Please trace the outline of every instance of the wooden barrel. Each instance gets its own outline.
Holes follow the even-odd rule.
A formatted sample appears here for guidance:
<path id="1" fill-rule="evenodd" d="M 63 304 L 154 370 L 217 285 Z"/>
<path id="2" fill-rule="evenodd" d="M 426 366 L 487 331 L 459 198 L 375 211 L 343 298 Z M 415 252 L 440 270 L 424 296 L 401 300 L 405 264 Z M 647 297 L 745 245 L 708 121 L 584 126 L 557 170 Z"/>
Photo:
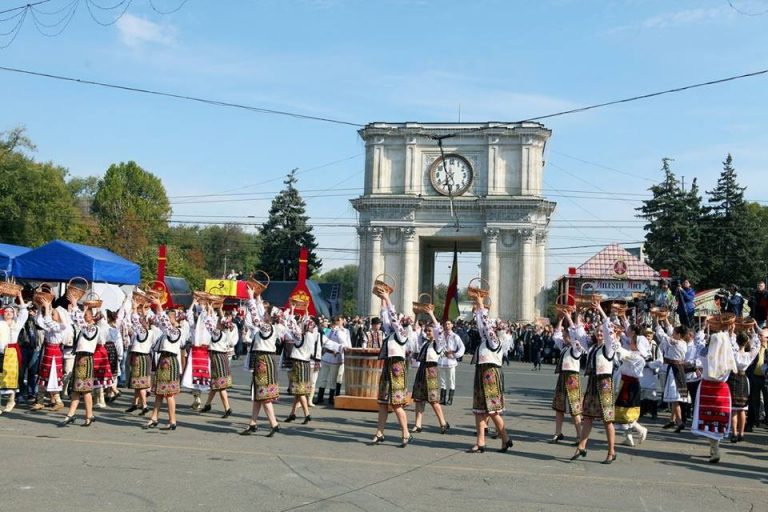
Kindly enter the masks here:
<path id="1" fill-rule="evenodd" d="M 350 396 L 368 398 L 376 398 L 378 393 L 378 385 L 382 367 L 384 362 L 378 359 L 379 349 L 350 348 L 345 350 L 344 361 L 344 376 L 345 394 Z"/>

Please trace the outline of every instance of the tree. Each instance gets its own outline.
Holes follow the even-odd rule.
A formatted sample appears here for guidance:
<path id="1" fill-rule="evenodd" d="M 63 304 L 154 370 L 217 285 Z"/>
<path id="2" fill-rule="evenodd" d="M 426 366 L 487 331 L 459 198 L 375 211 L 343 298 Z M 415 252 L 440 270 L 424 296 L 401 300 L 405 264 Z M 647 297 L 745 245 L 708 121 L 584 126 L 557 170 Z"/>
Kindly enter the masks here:
<path id="1" fill-rule="evenodd" d="M 18 128 L 0 134 L 0 212 L 0 238 L 7 243 L 29 246 L 37 246 L 55 239 L 68 239 L 81 242 L 80 229 L 82 217 L 76 207 L 74 199 L 66 185 L 67 169 L 50 163 L 38 163 L 22 152 L 22 149 L 34 150 L 34 146 L 25 135 L 23 128 Z"/>
<path id="2" fill-rule="evenodd" d="M 107 247 L 129 259 L 134 259 L 151 244 L 161 242 L 167 232 L 168 219 L 171 213 L 171 208 L 163 185 L 159 178 L 138 166 L 134 161 L 111 165 L 100 182 L 93 199 L 92 210 L 100 225 L 102 241 Z"/>
<path id="3" fill-rule="evenodd" d="M 342 295 L 342 307 L 341 314 L 348 316 L 353 316 L 357 314 L 357 308 L 356 295 L 358 284 L 358 266 L 354 264 L 350 264 L 339 268 L 333 269 L 316 277 L 316 281 L 323 283 L 340 283 Z"/>
<path id="4" fill-rule="evenodd" d="M 227 224 L 223 226 L 209 226 L 200 230 L 200 236 L 201 248 L 205 257 L 205 267 L 210 276 L 224 276 L 231 270 L 248 275 L 256 270 L 259 262 L 259 251 L 261 243 L 260 235 L 245 232 L 240 225 Z"/>
<path id="5" fill-rule="evenodd" d="M 745 187 L 740 187 L 737 181 L 737 175 L 732 163 L 732 157 L 729 153 L 723 163 L 723 168 L 715 188 L 707 192 L 708 198 L 702 221 L 705 235 L 702 246 L 706 248 L 704 260 L 705 274 L 701 284 L 707 287 L 720 287 L 734 284 L 745 287 L 753 285 L 757 272 L 755 264 L 759 257 L 750 216 L 744 197 Z"/>
<path id="6" fill-rule="evenodd" d="M 260 255 L 262 269 L 275 279 L 282 279 L 293 280 L 297 278 L 299 248 L 303 246 L 309 250 L 308 266 L 308 276 L 321 270 L 322 262 L 315 252 L 317 245 L 311 227 L 307 223 L 309 218 L 305 213 L 305 203 L 294 185 L 297 181 L 294 168 L 288 175 L 284 183 L 286 187 L 273 199 L 268 219 L 262 226 L 262 243 Z M 290 264 L 285 263 L 290 260 Z"/>
<path id="7" fill-rule="evenodd" d="M 700 214 L 698 192 L 695 182 L 690 191 L 683 190 L 679 181 L 669 166 L 670 159 L 664 157 L 661 169 L 665 176 L 661 183 L 649 187 L 653 197 L 643 201 L 643 205 L 636 210 L 640 212 L 637 216 L 646 220 L 645 229 L 645 249 L 651 266 L 657 269 L 667 268 L 673 276 L 684 276 L 696 283 L 700 275 L 700 263 L 698 253 L 698 218 Z"/>
<path id="8" fill-rule="evenodd" d="M 166 275 L 185 278 L 188 282 L 193 290 L 204 290 L 205 280 L 208 276 L 205 270 L 201 267 L 191 262 L 184 251 L 177 247 L 172 245 L 168 245 L 166 255 Z M 155 280 L 157 275 L 157 259 L 158 253 L 157 246 L 148 246 L 137 256 L 135 261 L 141 268 L 141 273 L 142 281 L 146 282 Z"/>

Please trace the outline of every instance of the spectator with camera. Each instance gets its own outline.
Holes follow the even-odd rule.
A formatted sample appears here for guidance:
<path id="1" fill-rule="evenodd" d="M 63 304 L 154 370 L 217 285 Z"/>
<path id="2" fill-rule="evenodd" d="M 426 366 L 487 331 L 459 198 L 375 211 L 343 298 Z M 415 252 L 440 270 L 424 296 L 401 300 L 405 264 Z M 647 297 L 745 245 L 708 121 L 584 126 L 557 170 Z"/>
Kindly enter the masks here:
<path id="1" fill-rule="evenodd" d="M 689 328 L 693 327 L 695 311 L 694 298 L 695 300 L 695 292 L 689 280 L 685 278 L 680 281 L 680 285 L 676 287 L 674 294 L 677 300 L 677 311 L 680 324 Z"/>

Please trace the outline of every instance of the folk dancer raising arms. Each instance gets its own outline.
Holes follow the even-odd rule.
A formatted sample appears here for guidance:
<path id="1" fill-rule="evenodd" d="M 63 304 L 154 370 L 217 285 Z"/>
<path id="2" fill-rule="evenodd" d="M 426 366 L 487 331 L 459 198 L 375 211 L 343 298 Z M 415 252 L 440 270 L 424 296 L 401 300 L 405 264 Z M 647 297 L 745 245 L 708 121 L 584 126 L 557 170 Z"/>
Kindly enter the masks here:
<path id="1" fill-rule="evenodd" d="M 501 452 L 506 452 L 514 445 L 505 428 L 503 419 L 500 414 L 504 411 L 503 380 L 500 368 L 503 362 L 502 346 L 495 332 L 494 326 L 488 321 L 488 313 L 483 304 L 483 298 L 478 296 L 475 305 L 475 319 L 480 340 L 473 359 L 476 365 L 475 370 L 473 396 L 473 412 L 475 416 L 476 432 L 477 437 L 475 445 L 469 449 L 469 453 L 480 453 L 485 451 L 485 432 L 488 419 L 493 422 L 497 432 L 502 440 Z"/>
<path id="2" fill-rule="evenodd" d="M 228 418 L 232 412 L 228 398 L 228 390 L 232 385 L 231 370 L 228 355 L 230 347 L 229 328 L 231 324 L 231 320 L 227 323 L 222 309 L 219 307 L 219 315 L 215 313 L 213 307 L 209 304 L 207 310 L 203 312 L 199 321 L 204 323 L 210 337 L 209 355 L 210 365 L 210 390 L 205 404 L 199 412 L 204 413 L 210 411 L 213 398 L 218 393 L 221 398 L 224 410 L 223 419 Z"/>
<path id="3" fill-rule="evenodd" d="M 641 393 L 641 418 L 644 414 L 649 413 L 652 419 L 656 419 L 658 403 L 659 371 L 663 363 L 663 359 L 657 343 L 654 338 L 654 331 L 650 328 L 646 328 L 644 333 L 646 338 L 649 342 L 650 350 L 646 358 L 646 364 L 643 370 L 643 374 L 640 379 Z"/>
<path id="4" fill-rule="evenodd" d="M 708 345 L 701 351 L 702 373 L 702 378 L 694 407 L 693 420 L 691 434 L 708 438 L 710 445 L 710 463 L 718 463 L 720 459 L 719 441 L 727 436 L 730 430 L 731 396 L 727 382 L 731 373 L 736 370 L 736 362 L 729 334 L 725 332 L 717 332 L 710 336 Z"/>
<path id="5" fill-rule="evenodd" d="M 108 326 L 106 340 L 104 346 L 107 352 L 111 372 L 113 377 L 112 385 L 105 402 L 110 403 L 117 399 L 121 394 L 118 388 L 118 381 L 121 375 L 121 367 L 120 362 L 124 356 L 124 346 L 121 334 L 122 327 L 125 315 L 124 308 L 121 307 L 119 312 L 107 311 L 107 318 Z"/>
<path id="6" fill-rule="evenodd" d="M 400 447 L 406 447 L 412 438 L 408 430 L 407 417 L 404 407 L 407 402 L 407 388 L 406 345 L 408 340 L 406 331 L 398 321 L 395 310 L 386 291 L 378 290 L 377 295 L 382 301 L 381 318 L 384 337 L 379 358 L 384 360 L 378 388 L 378 415 L 377 428 L 371 444 L 381 444 L 385 439 L 383 433 L 389 412 L 389 407 L 392 407 L 401 429 L 402 440 Z"/>
<path id="7" fill-rule="evenodd" d="M 167 427 L 160 430 L 176 430 L 176 406 L 175 397 L 180 391 L 180 347 L 184 333 L 177 320 L 175 311 L 167 312 L 163 311 L 160 299 L 156 299 L 152 301 L 155 306 L 157 322 L 162 332 L 159 343 L 159 354 L 153 387 L 155 397 L 154 406 L 148 423 L 143 428 L 148 429 L 155 428 L 158 424 L 158 417 L 164 399 L 167 403 L 169 422 Z"/>
<path id="8" fill-rule="evenodd" d="M 192 410 L 200 410 L 202 405 L 200 398 L 201 392 L 209 392 L 211 376 L 209 355 L 208 351 L 210 343 L 210 334 L 206 329 L 202 310 L 199 316 L 195 317 L 195 309 L 198 304 L 195 298 L 187 311 L 186 318 L 188 326 L 190 343 L 189 352 L 186 358 L 182 379 L 182 387 L 192 391 L 193 399 Z"/>
<path id="9" fill-rule="evenodd" d="M 300 328 L 291 311 L 286 320 L 286 324 L 288 328 L 288 335 L 293 338 L 293 348 L 291 352 L 292 366 L 289 374 L 292 393 L 294 397 L 290 413 L 285 422 L 291 422 L 296 420 L 296 408 L 300 404 L 304 414 L 303 424 L 308 424 L 312 419 L 309 413 L 309 399 L 311 395 L 311 357 L 318 353 L 320 334 L 316 322 L 307 314 L 301 319 L 302 323 Z"/>
<path id="10" fill-rule="evenodd" d="M 325 388 L 329 388 L 329 404 L 334 405 L 334 398 L 340 391 L 341 387 L 338 383 L 339 378 L 339 374 L 343 372 L 344 356 L 344 348 L 352 348 L 350 332 L 344 326 L 344 318 L 338 315 L 333 317 L 333 327 L 323 343 L 322 358 L 322 364 L 318 378 L 319 386 L 317 399 L 314 403 L 319 404 L 324 403 Z"/>
<path id="11" fill-rule="evenodd" d="M 317 336 L 310 351 L 310 388 L 308 398 L 308 405 L 310 408 L 315 407 L 314 401 L 313 399 L 318 378 L 320 373 L 322 362 L 322 353 L 324 338 L 323 329 L 316 325 L 317 332 Z"/>
<path id="12" fill-rule="evenodd" d="M 248 287 L 248 310 L 245 321 L 247 326 L 256 332 L 248 358 L 248 366 L 253 371 L 251 386 L 252 413 L 250 423 L 240 434 L 249 435 L 256 432 L 258 415 L 263 406 L 270 425 L 270 431 L 266 437 L 271 437 L 280 430 L 279 425 L 276 419 L 272 402 L 279 398 L 279 388 L 276 378 L 275 365 L 273 357 L 276 352 L 276 346 L 278 334 L 271 321 L 271 316 L 266 314 L 260 295 L 254 299 L 254 291 Z"/>
<path id="13" fill-rule="evenodd" d="M 426 324 L 421 335 L 420 349 L 417 358 L 419 365 L 413 386 L 412 397 L 416 403 L 415 422 L 412 432 L 417 433 L 422 432 L 422 421 L 426 402 L 430 404 L 439 422 L 441 434 L 446 434 L 451 427 L 444 417 L 439 394 L 440 386 L 438 374 L 438 361 L 445 349 L 445 339 L 439 323 L 435 317 L 434 312 L 430 309 L 431 323 Z"/>
<path id="14" fill-rule="evenodd" d="M 105 390 L 111 391 L 115 378 L 113 375 L 109 354 L 106 347 L 110 326 L 100 311 L 95 311 L 95 320 L 100 330 L 100 334 L 97 339 L 97 344 L 93 354 L 94 394 L 94 406 L 97 408 L 106 408 L 105 394 Z"/>
<path id="15" fill-rule="evenodd" d="M 670 404 L 671 410 L 670 421 L 662 427 L 666 429 L 676 427 L 675 432 L 681 432 L 684 428 L 681 404 L 690 403 L 685 374 L 685 357 L 688 350 L 688 338 L 692 338 L 693 334 L 686 325 L 679 325 L 670 333 L 671 328 L 665 319 L 658 324 L 656 335 L 660 342 L 659 347 L 664 359 L 664 367 L 662 371 L 665 376 L 663 395 L 663 401 Z"/>
<path id="16" fill-rule="evenodd" d="M 60 395 L 63 388 L 63 356 L 61 347 L 67 327 L 58 310 L 52 308 L 51 302 L 43 301 L 36 320 L 37 325 L 43 329 L 45 341 L 38 374 L 38 399 L 30 410 L 40 410 L 44 409 L 43 397 L 46 392 L 50 395 L 52 411 L 57 411 L 65 408 Z"/>
<path id="17" fill-rule="evenodd" d="M 581 315 L 577 316 L 577 321 L 574 325 L 569 314 L 565 314 L 560 317 L 552 337 L 556 346 L 561 352 L 555 372 L 559 375 L 551 408 L 555 411 L 555 433 L 548 443 L 556 443 L 564 439 L 562 428 L 565 414 L 569 413 L 572 418 L 576 432 L 576 442 L 580 441 L 582 412 L 582 402 L 580 378 L 580 360 L 588 344 L 588 337 L 581 321 Z M 565 331 L 563 327 L 564 320 L 567 325 Z"/>
<path id="18" fill-rule="evenodd" d="M 746 423 L 746 416 L 750 392 L 749 387 L 749 382 L 746 375 L 746 370 L 757 357 L 760 344 L 756 331 L 749 333 L 742 331 L 737 333 L 734 339 L 731 335 L 732 345 L 736 365 L 736 369 L 732 371 L 727 381 L 731 397 L 732 426 L 730 442 L 734 443 L 743 441 Z"/>
<path id="19" fill-rule="evenodd" d="M 576 451 L 570 460 L 574 460 L 587 455 L 586 447 L 592 428 L 592 424 L 595 419 L 602 421 L 605 427 L 608 445 L 608 452 L 603 464 L 610 464 L 616 459 L 614 422 L 615 418 L 613 376 L 613 368 L 614 350 L 620 343 L 612 323 L 601 307 L 598 300 L 593 305 L 602 317 L 603 321 L 602 328 L 598 326 L 592 334 L 592 344 L 587 355 L 587 366 L 585 372 L 588 378 L 588 382 L 583 401 L 583 410 L 584 418 L 582 422 L 581 437 Z"/>
<path id="20" fill-rule="evenodd" d="M 640 436 L 639 440 L 640 444 L 647 438 L 647 429 L 638 423 L 640 415 L 641 395 L 640 379 L 646 365 L 646 359 L 650 353 L 650 347 L 647 339 L 643 336 L 638 336 L 635 330 L 629 329 L 628 348 L 618 347 L 616 351 L 616 356 L 621 363 L 619 368 L 620 378 L 615 404 L 615 422 L 626 432 L 625 444 L 629 446 L 635 446 L 631 430 L 636 430 Z"/>
<path id="21" fill-rule="evenodd" d="M 75 362 L 73 371 L 71 401 L 66 418 L 57 425 L 64 427 L 74 422 L 74 416 L 82 396 L 85 405 L 86 419 L 82 426 L 89 427 L 94 421 L 92 392 L 95 386 L 94 377 L 94 366 L 93 355 L 95 351 L 100 337 L 106 338 L 106 330 L 97 325 L 92 310 L 88 307 L 84 312 L 79 309 L 75 300 L 70 300 L 71 318 L 77 329 L 78 333 L 75 343 Z"/>
<path id="22" fill-rule="evenodd" d="M 131 313 L 131 304 L 127 303 L 122 307 L 126 308 L 126 315 L 131 315 L 131 321 L 133 328 L 133 338 L 130 353 L 130 360 L 129 387 L 134 390 L 134 394 L 131 405 L 125 412 L 130 413 L 139 409 L 142 416 L 150 411 L 147 402 L 147 392 L 151 387 L 152 380 L 151 375 L 151 360 L 150 351 L 155 339 L 155 331 L 151 328 L 147 313 L 143 304 L 136 304 L 136 311 Z"/>
<path id="23" fill-rule="evenodd" d="M 18 342 L 19 333 L 23 328 L 29 315 L 27 306 L 22 297 L 20 290 L 15 298 L 19 304 L 18 314 L 15 307 L 7 305 L 3 311 L 3 319 L 0 323 L 0 354 L 2 358 L 0 362 L 0 401 L 3 396 L 7 396 L 8 400 L 5 408 L 0 410 L 0 414 L 11 412 L 16 405 L 15 394 L 18 390 L 19 372 L 21 365 L 21 352 Z"/>
<path id="24" fill-rule="evenodd" d="M 465 347 L 459 335 L 453 331 L 453 324 L 449 319 L 444 325 L 445 350 L 439 357 L 438 364 L 440 379 L 440 401 L 441 405 L 452 406 L 455 391 L 456 381 L 456 368 L 458 365 L 458 360 L 464 355 Z"/>

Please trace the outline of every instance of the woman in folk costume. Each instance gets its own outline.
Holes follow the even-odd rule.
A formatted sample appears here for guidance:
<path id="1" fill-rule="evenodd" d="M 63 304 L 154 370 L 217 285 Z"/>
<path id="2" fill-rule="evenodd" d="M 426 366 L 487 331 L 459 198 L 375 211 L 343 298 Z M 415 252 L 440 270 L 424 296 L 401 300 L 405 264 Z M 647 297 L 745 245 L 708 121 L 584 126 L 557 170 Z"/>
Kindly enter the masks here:
<path id="1" fill-rule="evenodd" d="M 702 369 L 702 378 L 694 406 L 693 421 L 691 429 L 692 434 L 708 438 L 710 445 L 710 463 L 718 463 L 720 459 L 719 442 L 730 432 L 731 396 L 727 381 L 731 373 L 737 370 L 736 362 L 729 334 L 725 332 L 717 332 L 710 336 L 708 345 L 701 351 Z"/>
<path id="2" fill-rule="evenodd" d="M 105 391 L 108 390 L 111 392 L 113 384 L 116 380 L 112 372 L 112 367 L 108 351 L 106 345 L 109 335 L 110 325 L 104 318 L 101 312 L 97 311 L 95 314 L 95 321 L 99 328 L 101 334 L 98 338 L 97 344 L 93 355 L 94 365 L 94 406 L 97 408 L 106 408 Z"/>
<path id="3" fill-rule="evenodd" d="M 604 320 L 602 326 L 597 326 L 592 335 L 592 345 L 588 351 L 586 371 L 588 382 L 583 401 L 583 417 L 581 432 L 581 437 L 576 451 L 570 460 L 575 460 L 581 457 L 586 457 L 587 453 L 586 447 L 594 420 L 601 420 L 605 427 L 608 445 L 608 452 L 603 464 L 610 464 L 616 459 L 615 448 L 615 432 L 613 423 L 615 419 L 613 378 L 613 369 L 614 351 L 621 344 L 611 322 L 597 301 L 594 305 Z"/>
<path id="4" fill-rule="evenodd" d="M 151 387 L 152 382 L 151 375 L 151 348 L 155 340 L 155 331 L 151 328 L 150 321 L 148 317 L 149 307 L 142 304 L 136 304 L 137 311 L 131 313 L 131 303 L 125 303 L 126 314 L 131 314 L 131 320 L 133 328 L 133 339 L 130 351 L 129 387 L 134 390 L 132 405 L 126 410 L 126 414 L 138 410 L 142 416 L 150 410 L 147 404 L 147 392 Z"/>
<path id="5" fill-rule="evenodd" d="M 621 363 L 619 369 L 620 377 L 615 404 L 615 421 L 625 432 L 625 444 L 629 446 L 635 446 L 631 431 L 636 430 L 640 437 L 638 442 L 642 443 L 646 438 L 648 429 L 638 423 L 640 415 L 641 395 L 640 379 L 646 365 L 646 359 L 650 353 L 650 346 L 647 339 L 630 330 L 631 334 L 628 340 L 628 348 L 619 347 L 616 351 L 616 356 Z"/>
<path id="6" fill-rule="evenodd" d="M 580 438 L 580 433 L 582 414 L 582 404 L 580 374 L 580 360 L 588 344 L 588 337 L 581 320 L 581 315 L 577 315 L 577 323 L 573 324 L 570 314 L 566 313 L 561 316 L 554 331 L 553 339 L 560 354 L 555 372 L 559 375 L 551 408 L 555 411 L 555 434 L 548 442 L 553 444 L 563 440 L 562 426 L 566 412 L 571 415 L 575 427 L 577 442 Z M 567 326 L 564 331 L 563 327 L 564 320 Z"/>
<path id="7" fill-rule="evenodd" d="M 450 424 L 445 420 L 440 401 L 440 384 L 438 372 L 438 361 L 445 349 L 445 338 L 439 323 L 435 317 L 433 310 L 429 310 L 432 322 L 425 326 L 421 335 L 420 348 L 416 358 L 419 363 L 413 387 L 412 396 L 416 403 L 415 422 L 412 432 L 417 433 L 422 432 L 422 422 L 426 403 L 430 404 L 439 422 L 441 434 L 446 434 L 450 428 Z"/>
<path id="8" fill-rule="evenodd" d="M 155 428 L 158 424 L 158 418 L 163 400 L 167 401 L 169 421 L 168 426 L 160 430 L 176 430 L 176 406 L 175 397 L 180 391 L 180 348 L 184 334 L 177 320 L 175 311 L 167 312 L 163 311 L 160 299 L 155 299 L 153 302 L 157 310 L 156 318 L 162 332 L 159 347 L 159 356 L 153 386 L 155 397 L 154 407 L 149 421 L 143 428 L 148 429 Z"/>
<path id="9" fill-rule="evenodd" d="M 212 401 L 216 394 L 220 395 L 224 410 L 223 419 L 228 418 L 232 412 L 228 398 L 227 390 L 232 386 L 232 378 L 228 355 L 230 348 L 229 328 L 232 324 L 230 319 L 229 324 L 224 319 L 224 312 L 220 307 L 218 316 L 210 303 L 198 321 L 204 323 L 210 338 L 209 353 L 210 367 L 210 390 L 205 404 L 199 412 L 204 413 L 211 411 Z"/>
<path id="10" fill-rule="evenodd" d="M 197 305 L 197 299 L 194 299 L 185 317 L 189 327 L 189 336 L 191 344 L 185 363 L 182 379 L 182 387 L 192 391 L 194 399 L 191 408 L 198 411 L 202 406 L 200 398 L 201 392 L 208 392 L 210 388 L 210 362 L 208 350 L 210 343 L 210 334 L 205 325 L 202 308 L 200 315 L 195 317 L 195 309 Z"/>
<path id="11" fill-rule="evenodd" d="M 296 420 L 296 407 L 300 404 L 304 414 L 303 424 L 308 424 L 312 419 L 309 413 L 309 397 L 311 397 L 311 356 L 317 351 L 320 335 L 316 322 L 310 316 L 306 315 L 302 318 L 302 325 L 300 328 L 292 313 L 287 319 L 288 334 L 293 340 L 293 348 L 291 352 L 292 363 L 290 375 L 291 390 L 294 397 L 290 413 L 285 422 L 291 422 Z"/>
<path id="12" fill-rule="evenodd" d="M 16 407 L 15 394 L 18 390 L 19 372 L 21 365 L 21 352 L 18 342 L 19 334 L 24 327 L 28 317 L 28 306 L 24 301 L 19 290 L 16 299 L 19 304 L 18 314 L 14 306 L 6 306 L 3 311 L 3 319 L 0 323 L 0 355 L 2 359 L 0 363 L 0 401 L 4 395 L 9 398 L 4 409 L 0 409 L 0 414 L 10 412 Z"/>
<path id="13" fill-rule="evenodd" d="M 503 377 L 501 371 L 503 360 L 502 346 L 495 332 L 495 326 L 490 323 L 488 317 L 488 311 L 484 306 L 482 297 L 476 295 L 474 308 L 476 323 L 480 341 L 473 358 L 475 365 L 475 370 L 473 392 L 473 405 L 472 409 L 475 416 L 476 432 L 477 437 L 475 445 L 469 449 L 469 453 L 480 453 L 485 451 L 485 442 L 486 428 L 489 419 L 493 422 L 498 436 L 502 439 L 501 452 L 506 452 L 514 445 L 506 430 L 501 414 L 504 410 L 503 383 Z"/>
<path id="14" fill-rule="evenodd" d="M 52 307 L 50 302 L 43 301 L 36 320 L 37 325 L 44 331 L 45 343 L 43 347 L 38 374 L 38 397 L 36 402 L 30 410 L 40 410 L 44 409 L 43 397 L 46 392 L 50 395 L 52 410 L 57 411 L 65 408 L 60 396 L 63 386 L 63 355 L 61 347 L 67 327 L 58 311 Z"/>
<path id="15" fill-rule="evenodd" d="M 85 406 L 86 420 L 81 426 L 88 427 L 96 420 L 93 414 L 93 400 L 92 393 L 96 384 L 94 376 L 94 355 L 100 338 L 105 338 L 107 333 L 105 329 L 97 325 L 94 314 L 91 308 L 86 308 L 84 312 L 79 309 L 75 300 L 70 300 L 71 318 L 78 333 L 74 345 L 75 359 L 72 382 L 71 402 L 65 419 L 58 424 L 62 428 L 74 422 L 74 417 L 82 397 Z"/>
<path id="16" fill-rule="evenodd" d="M 279 425 L 276 419 L 272 402 L 280 397 L 273 357 L 276 352 L 278 335 L 277 329 L 272 323 L 272 317 L 266 313 L 260 295 L 254 299 L 254 291 L 248 286 L 248 312 L 246 316 L 246 324 L 256 332 L 248 359 L 248 367 L 253 371 L 251 386 L 252 413 L 249 425 L 239 434 L 248 435 L 256 432 L 258 415 L 263 406 L 270 425 L 270 430 L 266 437 L 271 437 L 280 430 Z"/>
<path id="17" fill-rule="evenodd" d="M 746 424 L 746 417 L 750 392 L 749 381 L 746 375 L 746 371 L 758 354 L 760 343 L 757 332 L 753 330 L 749 335 L 745 332 L 738 332 L 732 344 L 736 365 L 736 369 L 732 371 L 727 381 L 731 396 L 732 428 L 730 442 L 735 443 L 743 440 Z"/>
<path id="18" fill-rule="evenodd" d="M 663 358 L 664 366 L 662 371 L 665 376 L 664 388 L 662 397 L 664 402 L 670 404 L 671 412 L 671 417 L 669 422 L 662 427 L 666 429 L 676 427 L 675 432 L 681 432 L 684 428 L 681 404 L 690 402 L 686 381 L 685 366 L 685 358 L 688 351 L 688 339 L 692 334 L 684 324 L 674 328 L 670 335 L 670 327 L 668 321 L 664 320 L 658 324 L 656 335 L 659 340 L 659 348 Z"/>
<path id="19" fill-rule="evenodd" d="M 644 414 L 649 413 L 652 419 L 656 419 L 657 415 L 659 380 L 659 370 L 663 363 L 663 359 L 657 343 L 654 338 L 654 333 L 652 329 L 647 328 L 644 333 L 649 343 L 649 352 L 646 358 L 646 364 L 643 370 L 643 374 L 640 379 L 641 393 L 641 418 Z"/>
<path id="20" fill-rule="evenodd" d="M 316 327 L 317 336 L 315 337 L 310 350 L 310 388 L 308 400 L 308 407 L 315 407 L 313 399 L 322 363 L 322 355 L 324 339 L 323 329 L 319 327 L 316 322 Z"/>
<path id="21" fill-rule="evenodd" d="M 386 291 L 377 289 L 376 293 L 382 302 L 381 319 L 384 338 L 379 357 L 384 363 L 378 385 L 378 418 L 376 432 L 371 444 L 381 444 L 385 439 L 383 433 L 389 412 L 389 407 L 392 407 L 399 423 L 402 436 L 401 447 L 406 447 L 412 438 L 408 430 L 407 417 L 404 407 L 407 403 L 407 386 L 406 353 L 407 335 L 406 331 L 398 321 L 395 310 Z"/>

